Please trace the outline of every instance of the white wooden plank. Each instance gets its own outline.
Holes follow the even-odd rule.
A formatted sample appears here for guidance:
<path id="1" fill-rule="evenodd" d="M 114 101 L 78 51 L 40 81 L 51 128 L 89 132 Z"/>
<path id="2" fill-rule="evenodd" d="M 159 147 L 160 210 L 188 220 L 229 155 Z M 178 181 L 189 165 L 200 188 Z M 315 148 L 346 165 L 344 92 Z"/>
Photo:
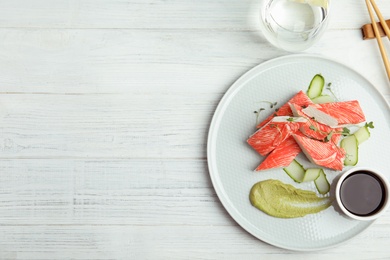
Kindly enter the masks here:
<path id="1" fill-rule="evenodd" d="M 266 259 L 277 260 L 282 258 L 295 260 L 308 259 L 356 259 L 360 260 L 377 259 L 388 259 L 389 255 L 388 244 L 390 237 L 388 230 L 379 225 L 374 225 L 370 229 L 344 244 L 337 247 L 317 252 L 311 252 L 305 253 L 288 251 L 273 247 L 262 242 L 248 234 L 239 227 L 222 226 L 157 226 L 153 227 L 135 226 L 44 226 L 0 226 L 0 243 L 2 259 L 137 259 Z"/>
<path id="2" fill-rule="evenodd" d="M 272 49 L 264 53 L 264 48 L 269 45 L 263 40 L 253 39 L 251 33 L 229 32 L 165 31 L 111 30 L 49 30 L 1 29 L 0 34 L 0 92 L 101 93 L 152 92 L 167 92 L 172 90 L 183 92 L 217 92 L 224 91 L 240 76 L 252 67 L 265 60 L 277 56 L 277 49 Z"/>
<path id="3" fill-rule="evenodd" d="M 222 94 L 151 94 L 76 95 L 56 95 L 10 94 L 0 96 L 0 158 L 159 158 L 189 158 L 206 159 L 206 142 L 210 121 Z"/>
<path id="4" fill-rule="evenodd" d="M 88 224 L 99 225 L 122 225 L 126 224 L 155 226 L 162 225 L 185 225 L 189 226 L 198 225 L 235 225 L 220 203 L 211 184 L 207 169 L 206 161 L 202 160 L 92 160 L 19 160 L 0 160 L 0 213 L 2 225 L 20 225 L 73 224 L 84 225 Z"/>
<path id="5" fill-rule="evenodd" d="M 258 1 L 207 1 L 65 0 L 2 0 L 0 6 L 0 120 L 0 259 L 183 259 L 187 258 L 220 259 L 264 258 L 269 259 L 377 259 L 389 257 L 390 214 L 386 214 L 362 235 L 342 246 L 312 254 L 293 253 L 266 245 L 243 231 L 228 215 L 219 202 L 208 176 L 205 148 L 208 127 L 216 105 L 227 88 L 240 76 L 258 63 L 286 54 L 270 46 L 258 31 Z M 345 62 L 370 79 L 390 101 L 390 90 L 375 41 L 362 41 L 359 27 L 369 21 L 363 1 L 333 1 L 333 15 L 330 28 L 318 44 L 305 52 L 322 54 Z M 376 0 L 385 16 L 390 16 L 390 6 L 383 0 Z"/>
<path id="6" fill-rule="evenodd" d="M 206 142 L 208 130 L 212 115 L 221 96 L 220 94 L 167 94 L 141 93 L 139 94 L 85 95 L 43 95 L 9 94 L 0 96 L 0 158 L 51 158 L 56 157 L 115 158 L 206 158 Z"/>
<path id="7" fill-rule="evenodd" d="M 118 0 L 114 1 L 108 0 L 84 0 L 80 1 L 74 0 L 59 1 L 45 0 L 2 0 L 0 4 L 0 27 L 66 28 L 134 28 L 138 29 L 151 28 L 181 28 L 213 30 L 217 29 L 232 30 L 258 30 L 259 12 L 260 1 L 246 0 L 241 1 L 227 0 L 201 1 L 179 0 L 164 1 L 156 0 Z M 347 0 L 343 1 L 332 1 L 331 11 L 332 17 L 331 29 L 358 29 L 364 24 L 369 22 L 369 18 L 364 1 Z M 390 16 L 390 7 L 385 0 L 377 0 L 379 5 L 385 17 Z"/>
<path id="8" fill-rule="evenodd" d="M 202 0 L 197 2 L 176 0 L 170 1 L 148 0 L 144 1 L 140 0 L 118 0 L 114 1 L 106 0 L 89 0 L 77 1 L 73 0 L 61 1 L 40 0 L 26 1 L 22 0 L 10 1 L 6 0 L 1 2 L 0 9 L 1 25 L 9 27 L 35 27 L 76 28 L 167 28 L 175 27 L 182 28 L 229 28 L 236 25 L 240 22 L 245 23 L 245 15 L 248 11 L 248 5 L 250 1 L 239 2 L 235 1 L 208 1 Z"/>
<path id="9" fill-rule="evenodd" d="M 310 259 L 315 255 L 321 259 L 326 259 L 330 257 L 358 255 L 358 259 L 369 259 L 373 255 L 379 258 L 388 256 L 387 246 L 390 234 L 390 214 L 386 214 L 365 232 L 347 243 L 336 248 L 310 254 L 296 254 L 272 247 L 259 241 L 240 228 L 227 214 L 216 197 L 207 174 L 205 161 L 187 160 L 75 160 L 1 160 L 0 196 L 1 200 L 0 207 L 1 222 L 0 229 L 0 259 L 92 259 L 144 258 L 177 259 L 185 258 L 234 259 L 238 257 L 255 258 L 261 255 L 270 259 L 277 259 L 286 254 L 293 259 Z"/>
<path id="10" fill-rule="evenodd" d="M 250 32 L 193 31 L 189 30 L 174 31 L 112 30 L 76 30 L 38 29 L 34 30 L 18 29 L 0 29 L 0 92 L 43 93 L 164 93 L 171 92 L 224 93 L 229 86 L 244 73 L 258 64 L 270 59 L 287 54 L 272 47 L 258 34 Z M 378 49 L 375 41 L 362 41 L 360 31 L 328 31 L 320 42 L 306 53 L 320 54 L 344 62 L 370 79 L 383 94 L 390 94 L 390 88 Z"/>
<path id="11" fill-rule="evenodd" d="M 8 226 L 35 226 L 48 225 L 57 226 L 91 225 L 120 226 L 124 225 L 143 226 L 237 226 L 223 208 L 216 195 L 208 174 L 206 161 L 202 160 L 85 160 L 62 160 L 14 159 L 12 160 L 1 160 L 0 197 L 0 207 L 1 225 Z M 386 214 L 375 223 L 385 229 L 390 230 L 390 214 Z"/>

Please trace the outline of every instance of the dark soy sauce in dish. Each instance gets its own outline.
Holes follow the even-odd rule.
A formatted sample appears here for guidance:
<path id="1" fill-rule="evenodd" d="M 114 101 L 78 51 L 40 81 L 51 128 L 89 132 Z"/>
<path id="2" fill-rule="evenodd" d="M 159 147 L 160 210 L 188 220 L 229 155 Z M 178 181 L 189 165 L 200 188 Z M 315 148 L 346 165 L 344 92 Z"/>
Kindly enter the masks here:
<path id="1" fill-rule="evenodd" d="M 341 201 L 346 209 L 350 212 L 355 215 L 362 216 L 368 216 L 374 214 L 380 210 L 383 206 L 385 202 L 387 194 L 383 183 L 380 179 L 371 172 L 362 170 L 354 173 L 347 177 L 342 183 L 340 189 L 340 195 Z"/>

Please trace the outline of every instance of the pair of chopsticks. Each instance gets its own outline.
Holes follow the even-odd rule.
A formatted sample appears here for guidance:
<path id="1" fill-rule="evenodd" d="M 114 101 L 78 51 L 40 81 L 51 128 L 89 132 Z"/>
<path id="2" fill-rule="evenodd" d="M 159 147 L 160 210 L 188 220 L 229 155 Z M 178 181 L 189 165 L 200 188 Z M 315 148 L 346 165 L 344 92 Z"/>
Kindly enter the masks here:
<path id="1" fill-rule="evenodd" d="M 371 4 L 374 9 L 386 34 L 389 40 L 390 40 L 390 30 L 387 24 L 374 0 L 365 0 L 366 2 L 367 7 L 371 20 L 374 31 L 378 44 L 385 67 L 389 79 L 390 81 L 390 64 L 388 59 L 387 54 L 382 41 L 381 36 L 379 32 L 377 24 L 375 20 L 371 6 Z"/>

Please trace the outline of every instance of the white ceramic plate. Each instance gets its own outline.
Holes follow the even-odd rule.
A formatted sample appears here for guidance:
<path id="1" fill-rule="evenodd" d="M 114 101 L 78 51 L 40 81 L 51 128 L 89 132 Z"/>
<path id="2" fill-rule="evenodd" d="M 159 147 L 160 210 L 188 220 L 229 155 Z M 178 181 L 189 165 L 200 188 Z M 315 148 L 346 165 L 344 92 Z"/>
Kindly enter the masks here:
<path id="1" fill-rule="evenodd" d="M 302 189 L 317 191 L 313 183 L 298 184 L 293 182 L 281 168 L 263 172 L 253 172 L 263 158 L 246 143 L 246 139 L 255 131 L 256 119 L 254 111 L 262 107 L 269 108 L 260 114 L 260 119 L 264 119 L 273 111 L 263 101 L 278 102 L 278 106 L 283 104 L 300 90 L 306 91 L 311 80 L 315 74 L 322 73 L 327 83 L 331 81 L 333 91 L 340 101 L 358 99 L 368 121 L 373 121 L 375 126 L 371 133 L 371 138 L 359 147 L 359 159 L 358 166 L 373 166 L 378 170 L 389 176 L 387 163 L 389 157 L 390 137 L 390 108 L 383 97 L 372 84 L 356 72 L 344 65 L 322 57 L 303 55 L 293 55 L 279 58 L 266 62 L 254 68 L 237 80 L 224 96 L 217 109 L 211 124 L 208 142 L 208 161 L 211 178 L 215 189 L 222 203 L 231 216 L 248 232 L 265 242 L 286 249 L 304 251 L 319 250 L 335 246 L 350 239 L 369 227 L 372 222 L 362 222 L 346 218 L 333 206 L 319 213 L 308 215 L 302 218 L 286 219 L 274 218 L 253 207 L 249 200 L 249 191 L 254 184 L 264 179 L 277 179 Z M 335 180 L 340 172 L 325 170 L 329 180 L 334 188 Z M 311 165 L 303 155 L 299 155 L 299 161 L 307 167 Z"/>

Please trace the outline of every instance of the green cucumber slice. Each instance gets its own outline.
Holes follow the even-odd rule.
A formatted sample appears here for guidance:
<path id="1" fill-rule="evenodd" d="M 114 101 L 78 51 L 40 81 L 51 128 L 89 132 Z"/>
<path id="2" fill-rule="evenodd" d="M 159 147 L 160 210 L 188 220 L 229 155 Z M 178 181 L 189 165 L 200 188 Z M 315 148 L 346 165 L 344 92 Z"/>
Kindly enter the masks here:
<path id="1" fill-rule="evenodd" d="M 307 94 L 310 99 L 313 99 L 320 96 L 322 93 L 323 88 L 325 84 L 325 81 L 322 75 L 318 74 L 316 74 L 311 81 L 307 91 Z"/>
<path id="2" fill-rule="evenodd" d="M 355 135 L 350 135 L 342 140 L 340 144 L 340 148 L 341 147 L 345 150 L 346 154 L 344 161 L 344 165 L 347 166 L 354 166 L 357 164 L 358 160 L 358 141 Z"/>
<path id="3" fill-rule="evenodd" d="M 304 167 L 297 161 L 294 159 L 290 164 L 290 165 L 282 169 L 296 182 L 299 183 L 301 183 L 304 177 L 305 171 Z"/>
<path id="4" fill-rule="evenodd" d="M 359 145 L 365 141 L 369 139 L 370 135 L 370 133 L 368 127 L 364 126 L 360 128 L 353 134 L 356 137 L 358 144 Z"/>
<path id="5" fill-rule="evenodd" d="M 330 185 L 326 177 L 326 175 L 323 170 L 324 169 L 320 169 L 319 175 L 317 179 L 314 180 L 314 182 L 318 191 L 320 194 L 324 194 L 328 193 L 330 189 Z"/>
<path id="6" fill-rule="evenodd" d="M 321 168 L 308 168 L 310 169 L 306 169 L 302 182 L 306 182 L 313 181 L 318 178 L 320 174 Z"/>
<path id="7" fill-rule="evenodd" d="M 333 97 L 329 95 L 321 95 L 312 99 L 313 103 L 318 104 L 330 103 L 335 101 Z"/>

